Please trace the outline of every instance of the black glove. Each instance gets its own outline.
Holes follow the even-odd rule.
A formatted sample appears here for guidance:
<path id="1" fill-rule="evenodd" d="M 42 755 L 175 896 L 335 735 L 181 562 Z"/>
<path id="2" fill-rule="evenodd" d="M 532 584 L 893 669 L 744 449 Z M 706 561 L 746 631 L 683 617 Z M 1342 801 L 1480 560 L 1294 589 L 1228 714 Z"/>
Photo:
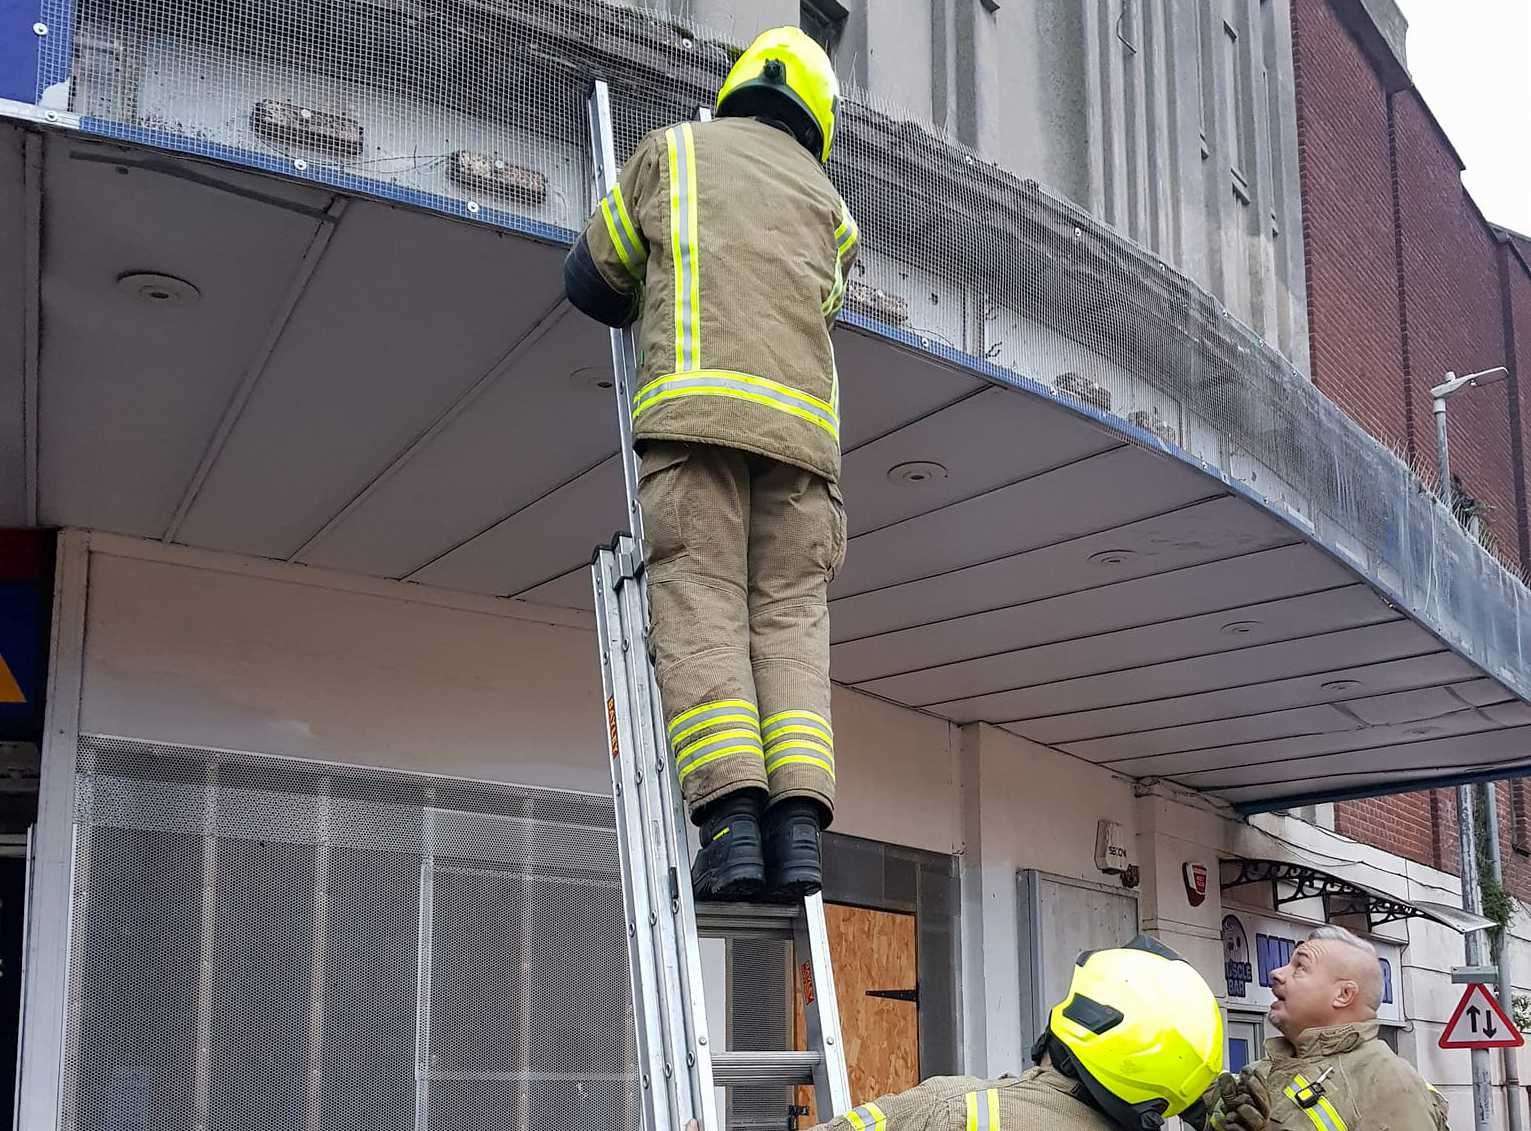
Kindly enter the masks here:
<path id="1" fill-rule="evenodd" d="M 1270 1111 L 1269 1094 L 1263 1082 L 1247 1066 L 1237 1077 L 1224 1073 L 1214 1085 L 1217 1093 L 1208 1125 L 1214 1131 L 1261 1131 L 1267 1124 Z"/>

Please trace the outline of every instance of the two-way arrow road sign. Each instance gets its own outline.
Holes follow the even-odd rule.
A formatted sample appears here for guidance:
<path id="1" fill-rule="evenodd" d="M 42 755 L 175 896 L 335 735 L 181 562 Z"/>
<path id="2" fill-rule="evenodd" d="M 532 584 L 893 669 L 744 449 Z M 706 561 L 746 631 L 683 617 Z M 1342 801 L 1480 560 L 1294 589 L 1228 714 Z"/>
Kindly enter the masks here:
<path id="1" fill-rule="evenodd" d="M 1462 997 L 1437 1043 L 1441 1049 L 1481 1049 L 1505 1047 L 1518 1047 L 1524 1044 L 1524 1038 L 1483 983 L 1474 983 L 1467 986 Z"/>

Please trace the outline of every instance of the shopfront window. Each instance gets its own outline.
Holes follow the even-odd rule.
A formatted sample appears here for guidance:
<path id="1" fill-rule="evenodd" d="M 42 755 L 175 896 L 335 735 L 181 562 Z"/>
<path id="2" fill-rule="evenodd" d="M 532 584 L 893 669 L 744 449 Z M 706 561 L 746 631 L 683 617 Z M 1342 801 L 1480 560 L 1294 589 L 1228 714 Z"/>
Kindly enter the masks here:
<path id="1" fill-rule="evenodd" d="M 1264 1038 L 1264 1021 L 1257 1015 L 1230 1013 L 1226 1031 L 1226 1052 L 1225 1067 L 1228 1072 L 1236 1073 L 1249 1064 L 1263 1056 Z"/>

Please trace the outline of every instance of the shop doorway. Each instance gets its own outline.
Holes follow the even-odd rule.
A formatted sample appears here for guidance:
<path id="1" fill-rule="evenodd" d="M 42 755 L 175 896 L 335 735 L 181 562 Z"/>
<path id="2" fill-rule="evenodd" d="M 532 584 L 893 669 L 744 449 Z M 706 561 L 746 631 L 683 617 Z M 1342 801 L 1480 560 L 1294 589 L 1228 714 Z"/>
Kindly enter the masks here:
<path id="1" fill-rule="evenodd" d="M 835 980 L 853 1101 L 859 1102 L 914 1087 L 920 1080 L 919 1044 L 917 932 L 913 913 L 891 912 L 828 903 L 826 917 L 834 965 Z M 811 1088 L 798 1088 L 797 1105 L 809 1109 L 801 1119 L 802 1127 L 821 1123 Z M 806 1049 L 801 986 L 797 987 L 795 1006 L 795 1048 Z"/>
<path id="2" fill-rule="evenodd" d="M 824 839 L 826 917 L 853 1103 L 913 1087 L 922 1078 L 959 1071 L 957 958 L 960 904 L 956 860 L 951 856 L 827 832 Z M 727 1047 L 731 1050 L 805 1048 L 804 1027 L 789 945 L 771 940 L 734 939 L 727 942 Z M 729 1089 L 724 1099 L 725 1123 L 733 1131 L 784 1131 L 792 1123 L 807 1129 L 819 1117 L 810 1090 L 764 1086 Z"/>
<path id="3" fill-rule="evenodd" d="M 1228 1072 L 1237 1073 L 1250 1063 L 1261 1058 L 1264 1054 L 1265 1031 L 1263 1018 L 1257 1014 L 1229 1012 L 1226 1030 L 1226 1045 L 1225 1068 Z"/>

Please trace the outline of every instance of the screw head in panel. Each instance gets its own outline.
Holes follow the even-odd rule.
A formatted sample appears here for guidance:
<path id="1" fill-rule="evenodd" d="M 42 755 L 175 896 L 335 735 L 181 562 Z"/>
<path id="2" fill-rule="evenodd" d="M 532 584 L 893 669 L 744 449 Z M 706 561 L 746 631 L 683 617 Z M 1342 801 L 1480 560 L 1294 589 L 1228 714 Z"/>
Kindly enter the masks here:
<path id="1" fill-rule="evenodd" d="M 469 201 L 466 207 L 470 214 L 477 214 L 480 210 L 480 205 L 475 201 Z"/>
<path id="2" fill-rule="evenodd" d="M 706 1046 L 708 1042 L 708 1038 L 705 1034 L 698 1037 L 698 1043 L 703 1046 Z"/>
<path id="3" fill-rule="evenodd" d="M 32 28 L 34 34 L 40 37 L 48 34 L 49 30 L 48 26 L 44 23 L 40 21 L 33 23 Z"/>
<path id="4" fill-rule="evenodd" d="M 308 170 L 308 163 L 303 159 L 299 158 L 294 160 L 292 163 L 294 169 L 300 172 Z"/>

